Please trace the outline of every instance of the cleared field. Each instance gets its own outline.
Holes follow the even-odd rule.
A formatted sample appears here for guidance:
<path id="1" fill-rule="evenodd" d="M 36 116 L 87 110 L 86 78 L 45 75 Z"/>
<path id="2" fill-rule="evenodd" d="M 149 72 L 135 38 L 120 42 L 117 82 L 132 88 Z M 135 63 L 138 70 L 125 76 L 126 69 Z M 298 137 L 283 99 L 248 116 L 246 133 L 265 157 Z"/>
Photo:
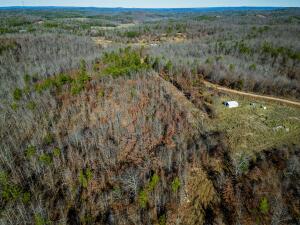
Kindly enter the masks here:
<path id="1" fill-rule="evenodd" d="M 221 131 L 225 133 L 228 139 L 228 144 L 233 155 L 245 153 L 250 156 L 259 151 L 285 144 L 293 144 L 300 143 L 300 108 L 292 107 L 271 102 L 259 101 L 252 98 L 230 94 L 223 94 L 220 96 L 213 97 L 213 106 L 217 117 L 209 121 L 207 125 L 211 131 Z M 227 108 L 222 103 L 229 100 L 235 100 L 239 102 L 240 106 L 237 108 Z"/>
<path id="2" fill-rule="evenodd" d="M 120 24 L 116 26 L 93 26 L 92 29 L 101 30 L 113 30 L 117 29 L 128 28 L 133 27 L 137 25 L 136 23 L 128 23 L 124 24 Z"/>

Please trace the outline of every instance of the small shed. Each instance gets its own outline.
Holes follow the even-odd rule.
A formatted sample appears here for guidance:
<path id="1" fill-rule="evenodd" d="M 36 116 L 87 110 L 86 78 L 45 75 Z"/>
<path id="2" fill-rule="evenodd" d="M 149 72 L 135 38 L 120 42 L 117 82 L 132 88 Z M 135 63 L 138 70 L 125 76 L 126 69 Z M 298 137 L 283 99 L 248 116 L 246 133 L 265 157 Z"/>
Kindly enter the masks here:
<path id="1" fill-rule="evenodd" d="M 239 106 L 239 103 L 236 101 L 228 101 L 224 102 L 224 105 L 229 108 L 235 108 Z"/>

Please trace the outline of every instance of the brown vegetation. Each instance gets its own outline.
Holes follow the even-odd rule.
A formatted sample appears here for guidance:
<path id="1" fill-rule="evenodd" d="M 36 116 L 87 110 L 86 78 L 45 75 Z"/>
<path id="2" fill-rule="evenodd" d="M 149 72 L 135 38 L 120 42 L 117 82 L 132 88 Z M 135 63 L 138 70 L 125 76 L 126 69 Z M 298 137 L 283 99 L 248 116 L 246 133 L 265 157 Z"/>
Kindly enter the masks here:
<path id="1" fill-rule="evenodd" d="M 271 147 L 252 151 L 251 157 L 241 150 L 236 157 L 233 152 L 225 132 L 207 127 L 218 117 L 213 98 L 222 96 L 215 90 L 207 91 L 203 78 L 233 88 L 288 96 L 288 91 L 299 98 L 298 37 L 289 34 L 298 30 L 298 26 L 287 23 L 279 11 L 265 12 L 265 18 L 257 17 L 254 12 L 241 16 L 232 12 L 232 16 L 192 13 L 169 13 L 168 20 L 159 13 L 122 12 L 110 15 L 84 12 L 56 10 L 45 17 L 41 11 L 23 21 L 11 18 L 8 12 L 3 11 L 1 25 L 0 63 L 0 224 L 153 224 L 157 225 L 176 224 L 273 224 L 299 224 L 300 149 L 292 140 L 285 145 L 279 142 L 277 148 Z M 108 29 L 92 35 L 117 42 L 132 43 L 141 38 L 175 40 L 177 35 L 183 42 L 165 43 L 147 48 L 119 48 L 113 43 L 105 49 L 99 48 L 89 36 L 91 26 L 116 26 L 120 23 L 131 23 L 134 16 L 143 22 L 136 26 Z M 38 29 L 35 34 L 8 34 L 24 27 Z M 276 43 L 285 38 L 298 46 L 291 50 L 289 46 L 277 47 Z M 295 16 L 299 12 L 291 9 L 288 15 Z M 273 32 L 278 33 L 278 40 L 272 40 Z M 120 15 L 121 21 L 113 21 L 115 15 Z M 39 24 L 39 16 L 46 21 Z M 259 28 L 251 28 L 254 21 Z M 276 29 L 265 28 L 266 23 Z M 43 35 L 37 31 L 50 32 Z M 269 44 L 264 44 L 261 40 L 267 40 Z M 89 18 L 79 18 L 82 14 Z M 146 22 L 140 18 L 149 18 Z M 291 121 L 298 122 L 297 117 Z"/>

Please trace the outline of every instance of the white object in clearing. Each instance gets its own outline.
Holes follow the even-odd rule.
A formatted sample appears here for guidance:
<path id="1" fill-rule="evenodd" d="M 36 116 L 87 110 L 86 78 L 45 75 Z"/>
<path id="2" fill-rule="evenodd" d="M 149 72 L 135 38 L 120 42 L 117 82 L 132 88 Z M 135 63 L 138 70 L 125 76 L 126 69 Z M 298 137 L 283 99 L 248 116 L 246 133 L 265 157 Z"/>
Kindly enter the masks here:
<path id="1" fill-rule="evenodd" d="M 235 108 L 239 106 L 239 103 L 236 101 L 227 101 L 223 104 L 227 107 L 230 108 Z"/>

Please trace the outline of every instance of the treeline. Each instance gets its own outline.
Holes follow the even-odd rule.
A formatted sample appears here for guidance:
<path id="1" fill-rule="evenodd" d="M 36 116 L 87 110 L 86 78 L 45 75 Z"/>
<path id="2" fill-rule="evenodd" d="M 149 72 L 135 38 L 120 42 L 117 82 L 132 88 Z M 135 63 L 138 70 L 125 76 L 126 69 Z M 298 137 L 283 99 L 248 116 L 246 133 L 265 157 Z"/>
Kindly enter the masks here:
<path id="1" fill-rule="evenodd" d="M 153 47 L 150 51 L 152 56 L 160 58 L 163 61 L 171 60 L 173 67 L 173 73 L 177 74 L 183 71 L 189 71 L 189 73 L 198 73 L 208 80 L 233 88 L 282 96 L 293 97 L 299 98 L 300 76 L 300 53 L 299 38 L 296 34 L 299 30 L 299 26 L 274 25 L 254 26 L 253 24 L 245 25 L 228 25 L 217 22 L 212 22 L 215 24 L 205 25 L 200 28 L 198 34 L 196 31 L 191 38 L 179 43 L 162 43 L 157 47 Z"/>
<path id="2" fill-rule="evenodd" d="M 187 33 L 190 38 L 203 34 L 203 27 L 206 33 L 211 34 L 217 28 L 217 32 L 221 31 L 223 26 L 227 29 L 237 27 L 243 30 L 243 26 L 253 25 L 257 26 L 272 25 L 292 25 L 297 26 L 300 22 L 299 10 L 295 9 L 266 11 L 260 11 L 248 10 L 250 11 L 198 12 L 194 11 L 188 12 L 183 11 L 177 12 L 170 10 L 137 10 L 91 9 L 68 9 L 60 8 L 55 10 L 50 8 L 46 10 L 32 9 L 22 10 L 1 10 L 0 13 L 1 34 L 8 33 L 15 33 L 22 30 L 27 32 L 52 31 L 58 30 L 62 32 L 77 34 L 97 36 L 104 36 L 108 38 L 120 41 L 120 38 L 125 37 L 124 32 L 136 32 L 136 35 L 128 35 L 129 40 L 136 37 L 147 36 L 155 36 L 163 34 L 173 35 L 177 33 Z M 113 30 L 114 29 L 97 29 L 107 27 L 111 28 L 119 25 L 136 23 L 137 26 L 129 28 Z M 260 28 L 258 31 L 263 32 Z"/>

